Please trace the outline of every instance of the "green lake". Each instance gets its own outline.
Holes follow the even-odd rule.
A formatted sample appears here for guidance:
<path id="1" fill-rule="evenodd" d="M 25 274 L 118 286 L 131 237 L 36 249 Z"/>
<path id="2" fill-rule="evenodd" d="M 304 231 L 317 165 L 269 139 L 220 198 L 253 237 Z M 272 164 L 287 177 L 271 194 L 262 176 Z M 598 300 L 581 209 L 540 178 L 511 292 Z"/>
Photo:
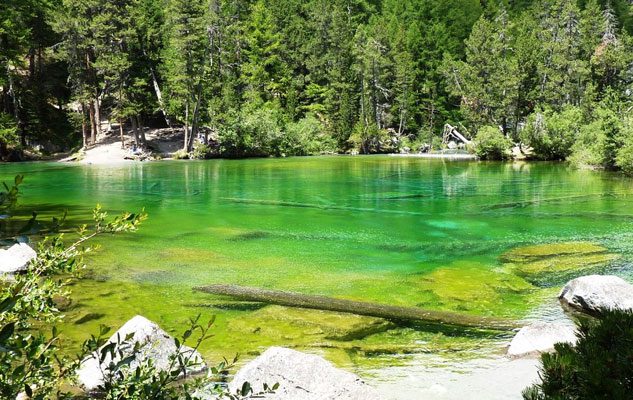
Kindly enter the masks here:
<path id="1" fill-rule="evenodd" d="M 573 170 L 564 164 L 455 162 L 381 156 L 202 161 L 170 161 L 104 166 L 77 166 L 54 163 L 3 164 L 0 168 L 0 177 L 7 182 L 17 173 L 26 174 L 20 212 L 26 215 L 38 209 L 43 219 L 69 209 L 71 224 L 88 220 L 96 202 L 112 213 L 145 208 L 150 217 L 137 233 L 101 239 L 103 246 L 89 258 L 86 278 L 72 286 L 72 300 L 63 329 L 69 349 L 96 332 L 101 323 L 116 327 L 140 313 L 176 335 L 185 329 L 187 318 L 201 313 L 204 319 L 217 315 L 214 336 L 203 345 L 203 353 L 212 363 L 240 352 L 245 361 L 272 345 L 289 346 L 319 354 L 344 367 L 363 374 L 382 366 L 405 365 L 414 354 L 433 354 L 441 358 L 464 359 L 502 353 L 507 334 L 446 330 L 417 326 L 393 326 L 372 318 L 238 302 L 192 291 L 198 285 L 226 283 L 398 305 L 517 320 L 561 317 L 547 307 L 567 278 L 591 272 L 609 272 L 630 278 L 633 252 L 633 188 L 630 180 L 614 174 Z"/>

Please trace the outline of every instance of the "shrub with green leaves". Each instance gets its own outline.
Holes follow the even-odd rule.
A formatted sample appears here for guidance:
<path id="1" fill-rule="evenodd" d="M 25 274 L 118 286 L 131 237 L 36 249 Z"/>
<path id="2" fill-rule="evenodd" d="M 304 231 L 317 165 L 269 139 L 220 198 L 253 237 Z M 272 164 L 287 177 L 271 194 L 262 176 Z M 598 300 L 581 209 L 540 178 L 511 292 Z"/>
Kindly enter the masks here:
<path id="1" fill-rule="evenodd" d="M 281 156 L 279 145 L 281 140 L 282 132 L 281 116 L 279 110 L 272 106 L 261 106 L 263 107 L 253 109 L 249 107 L 239 112 L 231 114 L 231 121 L 223 125 L 219 131 L 220 153 L 226 157 L 263 157 L 272 155 Z"/>
<path id="2" fill-rule="evenodd" d="M 633 392 L 633 315 L 632 311 L 604 310 L 598 320 L 586 319 L 580 322 L 578 328 L 578 343 L 574 346 L 567 343 L 555 344 L 555 351 L 541 355 L 542 364 L 540 374 L 543 381 L 524 390 L 523 395 L 524 400 L 578 400 L 582 399 L 593 400 L 601 399 L 610 400 L 620 400 L 631 399 Z"/>
<path id="3" fill-rule="evenodd" d="M 317 155 L 327 153 L 334 153 L 336 150 L 336 141 L 327 133 L 323 124 L 314 115 L 310 114 L 296 122 L 292 122 L 286 125 L 284 138 L 282 139 L 281 148 L 283 153 L 288 156 L 298 156 Z"/>
<path id="4" fill-rule="evenodd" d="M 536 112 L 529 116 L 525 127 L 520 133 L 520 138 L 522 142 L 532 147 L 535 158 L 543 160 L 564 160 L 571 154 L 573 144 L 578 136 L 582 122 L 582 112 L 578 107 L 568 106 L 560 112 L 549 110 Z"/>
<path id="5" fill-rule="evenodd" d="M 475 140 L 474 149 L 475 152 L 478 157 L 483 160 L 504 160 L 511 157 L 510 148 L 511 150 L 512 143 L 510 139 L 505 137 L 501 131 L 497 128 L 492 126 L 484 126 L 478 130 Z"/>
<path id="6" fill-rule="evenodd" d="M 397 150 L 397 143 L 393 141 L 388 131 L 384 129 L 380 129 L 377 125 L 373 124 L 368 125 L 362 122 L 358 122 L 354 127 L 352 134 L 350 135 L 349 142 L 352 147 L 362 154 L 372 154 L 396 152 Z"/>
<path id="7" fill-rule="evenodd" d="M 212 150 L 211 146 L 201 142 L 195 142 L 193 150 L 191 156 L 192 159 L 198 159 L 198 160 L 211 158 L 212 154 Z"/>
<path id="8" fill-rule="evenodd" d="M 616 112 L 610 109 L 602 107 L 595 110 L 593 114 L 593 121 L 586 125 L 583 125 L 579 131 L 578 139 L 572 147 L 572 153 L 569 159 L 573 165 L 578 167 L 606 169 L 612 169 L 616 167 L 616 156 L 619 149 L 624 145 L 622 133 L 622 123 L 620 118 Z"/>
<path id="9" fill-rule="evenodd" d="M 616 152 L 615 166 L 628 175 L 633 175 L 633 117 L 629 117 L 624 122 L 621 134 L 622 139 L 621 140 L 623 144 Z"/>
<path id="10" fill-rule="evenodd" d="M 19 144 L 19 139 L 17 133 L 17 125 L 14 119 L 8 114 L 0 112 L 0 144 L 4 149 L 8 146 L 13 146 Z"/>

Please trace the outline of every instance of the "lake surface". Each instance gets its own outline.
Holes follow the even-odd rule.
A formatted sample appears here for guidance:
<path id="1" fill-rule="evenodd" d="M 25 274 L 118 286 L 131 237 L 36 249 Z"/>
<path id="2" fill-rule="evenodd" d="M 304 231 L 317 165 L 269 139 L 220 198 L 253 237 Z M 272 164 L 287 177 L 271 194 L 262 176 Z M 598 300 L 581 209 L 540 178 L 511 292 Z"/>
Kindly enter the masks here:
<path id="1" fill-rule="evenodd" d="M 138 233 L 101 239 L 103 246 L 90 259 L 86 278 L 72 287 L 73 302 L 63 329 L 69 349 L 97 331 L 100 324 L 117 327 L 136 314 L 145 315 L 176 335 L 185 330 L 187 318 L 201 313 L 204 319 L 217 315 L 214 337 L 204 343 L 202 351 L 212 362 L 240 353 L 244 362 L 271 345 L 284 345 L 321 354 L 337 364 L 366 376 L 374 376 L 381 367 L 407 365 L 420 354 L 435 355 L 438 365 L 502 353 L 508 334 L 448 330 L 417 326 L 392 326 L 371 318 L 237 302 L 191 291 L 194 286 L 227 283 L 405 306 L 418 307 L 521 321 L 538 318 L 563 319 L 554 298 L 566 278 L 588 271 L 567 270 L 565 275 L 526 277 L 500 258 L 505 252 L 531 245 L 564 242 L 586 242 L 604 247 L 610 256 L 590 268 L 630 277 L 633 245 L 633 187 L 630 180 L 613 174 L 572 170 L 563 164 L 448 162 L 439 160 L 374 156 L 240 160 L 176 161 L 105 166 L 72 166 L 55 163 L 1 164 L 0 177 L 9 181 L 16 172 L 26 174 L 20 212 L 40 211 L 46 217 L 68 208 L 72 222 L 85 221 L 97 202 L 112 213 L 145 208 L 150 217 Z"/>

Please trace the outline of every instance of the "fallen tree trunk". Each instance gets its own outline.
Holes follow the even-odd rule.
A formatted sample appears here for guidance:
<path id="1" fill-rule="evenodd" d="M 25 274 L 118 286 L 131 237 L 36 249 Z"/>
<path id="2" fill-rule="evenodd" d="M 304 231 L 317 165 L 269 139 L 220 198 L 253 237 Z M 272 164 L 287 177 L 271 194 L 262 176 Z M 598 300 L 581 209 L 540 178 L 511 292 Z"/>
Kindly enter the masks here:
<path id="1" fill-rule="evenodd" d="M 510 330 L 519 327 L 511 321 L 486 317 L 482 317 L 443 311 L 426 310 L 414 307 L 404 307 L 333 298 L 329 297 L 263 289 L 233 285 L 222 285 L 218 284 L 194 288 L 194 290 L 216 295 L 229 296 L 240 300 L 260 302 L 285 306 L 346 313 L 382 318 L 394 321 L 417 322 L 494 330 Z"/>

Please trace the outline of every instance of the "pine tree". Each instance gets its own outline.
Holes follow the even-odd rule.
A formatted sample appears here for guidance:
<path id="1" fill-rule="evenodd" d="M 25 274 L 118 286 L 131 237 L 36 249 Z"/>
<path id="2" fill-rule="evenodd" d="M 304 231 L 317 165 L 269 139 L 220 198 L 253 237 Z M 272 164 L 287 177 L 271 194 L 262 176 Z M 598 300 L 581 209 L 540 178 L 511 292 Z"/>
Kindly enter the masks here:
<path id="1" fill-rule="evenodd" d="M 589 85 L 589 73 L 588 60 L 582 59 L 582 53 L 580 23 L 580 11 L 574 0 L 542 0 L 535 9 L 539 11 L 535 17 L 540 23 L 536 35 L 541 45 L 541 51 L 537 65 L 538 87 L 538 103 L 547 104 L 559 110 L 567 104 L 580 105 L 583 98 L 583 94 Z"/>
<path id="2" fill-rule="evenodd" d="M 513 49 L 512 27 L 506 11 L 502 9 L 493 22 L 482 16 L 474 26 L 472 32 L 466 43 L 466 61 L 449 62 L 445 72 L 447 81 L 452 85 L 453 93 L 461 97 L 462 108 L 473 127 L 477 128 L 486 125 L 498 126 L 507 134 L 512 134 L 516 124 L 517 114 L 516 110 L 520 87 L 519 69 Z"/>
<path id="3" fill-rule="evenodd" d="M 249 17 L 245 25 L 245 35 L 244 62 L 242 66 L 242 76 L 245 84 L 247 100 L 255 104 L 262 104 L 266 102 L 281 101 L 285 96 L 285 90 L 289 80 L 285 62 L 279 55 L 283 54 L 282 45 L 282 37 L 276 30 L 272 15 L 263 0 L 259 0 L 252 5 Z"/>
<path id="4" fill-rule="evenodd" d="M 184 137 L 183 150 L 187 152 L 192 151 L 194 138 L 198 132 L 201 112 L 203 107 L 203 87 L 206 71 L 208 52 L 205 19 L 207 8 L 205 4 L 195 0 L 170 0 L 167 10 L 165 48 L 162 56 L 164 61 L 163 72 L 166 82 L 166 93 L 168 108 L 171 114 L 184 124 Z"/>

